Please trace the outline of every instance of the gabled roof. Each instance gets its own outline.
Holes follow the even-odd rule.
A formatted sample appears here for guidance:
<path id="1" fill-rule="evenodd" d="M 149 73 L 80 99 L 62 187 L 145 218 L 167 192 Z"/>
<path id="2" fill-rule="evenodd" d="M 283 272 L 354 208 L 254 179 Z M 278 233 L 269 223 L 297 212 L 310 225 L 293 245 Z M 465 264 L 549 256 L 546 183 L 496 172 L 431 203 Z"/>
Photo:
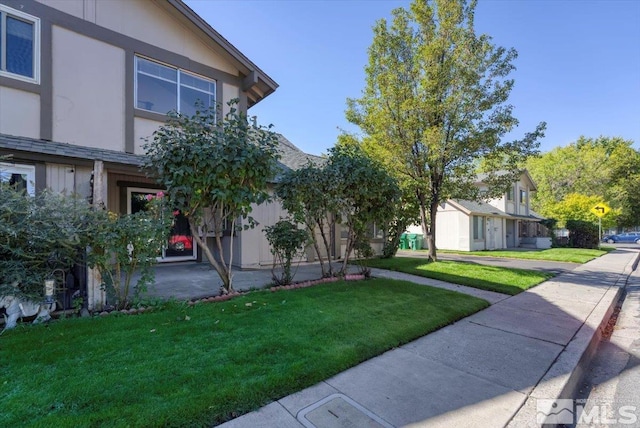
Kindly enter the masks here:
<path id="1" fill-rule="evenodd" d="M 457 200 L 446 200 L 453 207 L 463 212 L 468 215 L 490 216 L 511 219 L 519 219 L 533 221 L 539 221 L 545 218 L 535 213 L 530 210 L 530 216 L 507 213 L 487 203 L 483 202 L 455 199 Z"/>
<path id="2" fill-rule="evenodd" d="M 234 64 L 245 76 L 241 89 L 249 93 L 249 107 L 250 107 L 274 92 L 279 87 L 276 82 L 249 59 L 194 11 L 181 0 L 165 0 L 206 35 L 228 55 Z"/>
<path id="3" fill-rule="evenodd" d="M 530 190 L 535 191 L 537 191 L 537 186 L 536 184 L 529 173 L 528 170 L 524 169 L 521 174 L 520 177 L 525 176 L 529 182 L 530 182 L 531 186 Z M 488 177 L 488 173 L 479 173 L 476 177 L 476 182 L 477 184 L 484 183 L 484 180 Z M 495 174 L 498 176 L 502 176 L 507 174 L 507 171 L 497 171 Z"/>
<path id="4" fill-rule="evenodd" d="M 282 135 L 278 134 L 279 145 L 278 149 L 281 155 L 280 162 L 286 166 L 287 168 L 295 170 L 301 168 L 306 165 L 309 161 L 315 164 L 318 164 L 324 162 L 324 158 L 318 156 L 305 153 L 297 147 Z"/>

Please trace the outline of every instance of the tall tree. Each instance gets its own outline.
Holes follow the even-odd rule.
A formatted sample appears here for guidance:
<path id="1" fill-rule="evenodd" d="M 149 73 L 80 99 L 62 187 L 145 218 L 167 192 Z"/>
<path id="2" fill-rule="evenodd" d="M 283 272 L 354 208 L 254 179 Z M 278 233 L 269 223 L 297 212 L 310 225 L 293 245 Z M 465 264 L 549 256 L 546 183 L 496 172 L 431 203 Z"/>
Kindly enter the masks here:
<path id="1" fill-rule="evenodd" d="M 558 147 L 540 156 L 530 158 L 526 163 L 527 168 L 537 184 L 538 189 L 532 200 L 533 208 L 544 216 L 553 217 L 564 210 L 566 199 L 570 194 L 580 194 L 596 198 L 597 202 L 608 202 L 614 210 L 607 218 L 607 223 L 615 217 L 618 227 L 634 226 L 640 223 L 640 163 L 640 152 L 632 147 L 633 141 L 615 137 L 588 138 L 581 135 L 578 140 L 564 147 Z"/>
<path id="2" fill-rule="evenodd" d="M 267 128 L 250 124 L 245 115 L 236 110 L 237 99 L 229 103 L 230 111 L 219 121 L 216 109 L 197 111 L 194 116 L 171 113 L 168 122 L 155 132 L 152 141 L 148 141 L 144 147 L 147 152 L 146 167 L 152 176 L 166 189 L 169 202 L 183 213 L 188 220 L 192 235 L 208 260 L 218 273 L 223 283 L 223 291 L 227 293 L 232 291 L 233 238 L 227 253 L 222 243 L 223 224 L 229 224 L 232 233 L 238 229 L 255 227 L 255 222 L 250 216 L 252 205 L 261 203 L 268 199 L 267 183 L 275 176 L 278 156 L 277 145 L 277 135 Z M 211 231 L 215 236 L 216 257 L 204 238 Z M 244 219 L 242 227 L 238 223 L 238 219 Z"/>
<path id="3" fill-rule="evenodd" d="M 528 156 L 536 151 L 545 127 L 544 123 L 518 141 L 505 142 L 502 138 L 518 124 L 507 101 L 514 82 L 506 77 L 514 68 L 512 63 L 517 54 L 515 50 L 494 46 L 487 35 L 476 35 L 474 28 L 475 1 L 453 0 L 414 0 L 409 10 L 401 8 L 393 11 L 393 21 L 390 25 L 383 19 L 374 26 L 374 39 L 369 51 L 369 63 L 366 68 L 366 85 L 361 98 L 348 100 L 347 119 L 361 128 L 369 145 L 375 145 L 390 169 L 405 177 L 402 181 L 408 182 L 419 205 L 421 220 L 429 249 L 429 257 L 435 260 L 436 215 L 439 203 L 453 197 L 474 199 L 481 197 L 473 185 L 478 159 L 484 158 L 489 169 L 489 181 L 500 187 L 520 174 L 518 166 Z M 503 169 L 503 175 L 494 174 Z"/>

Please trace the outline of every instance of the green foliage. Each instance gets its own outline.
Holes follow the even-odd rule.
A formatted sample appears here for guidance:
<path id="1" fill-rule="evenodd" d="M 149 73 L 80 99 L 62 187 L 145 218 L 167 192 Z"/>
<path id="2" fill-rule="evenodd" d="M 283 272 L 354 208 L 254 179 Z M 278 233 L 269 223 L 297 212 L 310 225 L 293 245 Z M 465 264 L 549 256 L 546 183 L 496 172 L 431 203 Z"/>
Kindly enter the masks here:
<path id="1" fill-rule="evenodd" d="M 273 225 L 264 228 L 263 230 L 271 247 L 271 251 L 274 256 L 274 264 L 272 269 L 272 273 L 274 284 L 279 285 L 286 285 L 291 284 L 294 276 L 291 270 L 292 259 L 301 252 L 309 241 L 309 235 L 306 230 L 298 228 L 297 224 L 286 219 L 282 219 Z M 277 263 L 283 271 L 280 276 L 276 276 L 275 269 Z"/>
<path id="2" fill-rule="evenodd" d="M 172 218 L 171 212 L 163 199 L 162 192 L 147 199 L 147 209 L 133 214 L 121 215 L 101 210 L 94 212 L 95 223 L 91 238 L 91 249 L 87 256 L 87 263 L 90 267 L 99 269 L 102 280 L 102 284 L 116 309 L 129 308 L 132 299 L 138 299 L 154 281 L 154 273 L 152 268 L 161 252 L 168 236 Z M 135 275 L 139 275 L 135 283 L 132 290 L 132 281 Z"/>
<path id="3" fill-rule="evenodd" d="M 44 279 L 56 279 L 59 285 L 62 280 L 61 273 L 74 265 L 87 243 L 93 227 L 90 208 L 86 201 L 77 197 L 67 197 L 47 191 L 31 196 L 0 183 L 0 296 L 15 295 L 38 301 L 44 297 Z"/>
<path id="4" fill-rule="evenodd" d="M 305 224 L 323 269 L 323 274 L 333 275 L 331 263 L 331 248 L 334 238 L 329 232 L 335 228 L 339 222 L 347 234 L 346 253 L 340 273 L 345 272 L 350 255 L 358 248 L 359 254 L 369 254 L 365 247 L 369 242 L 368 229 L 374 223 L 383 228 L 394 220 L 400 192 L 396 182 L 386 171 L 382 165 L 368 156 L 358 144 L 350 144 L 343 140 L 330 150 L 326 162 L 318 166 L 310 164 L 298 170 L 286 172 L 276 187 L 276 194 L 282 201 L 283 207 L 291 213 L 295 221 Z M 315 236 L 316 229 L 320 234 L 328 261 L 328 267 L 325 272 L 322 252 Z"/>
<path id="5" fill-rule="evenodd" d="M 374 28 L 374 38 L 369 51 L 369 63 L 366 69 L 367 79 L 362 98 L 348 100 L 347 119 L 361 128 L 365 135 L 365 143 L 374 146 L 390 171 L 404 176 L 403 181 L 417 200 L 430 249 L 430 257 L 435 258 L 435 229 L 437 208 L 440 202 L 452 197 L 470 199 L 479 197 L 474 184 L 478 159 L 485 158 L 490 180 L 496 178 L 496 170 L 508 171 L 513 178 L 520 172 L 519 164 L 536 151 L 545 126 L 541 124 L 521 140 L 508 142 L 502 138 L 518 124 L 507 101 L 514 82 L 508 78 L 516 55 L 516 50 L 493 46 L 490 36 L 475 34 L 474 23 L 475 0 L 468 4 L 463 0 L 415 0 L 409 9 L 394 9 L 392 24 L 380 19 Z"/>
<path id="6" fill-rule="evenodd" d="M 335 239 L 330 233 L 337 224 L 336 208 L 332 189 L 332 178 L 322 164 L 318 165 L 308 162 L 305 166 L 296 170 L 289 170 L 282 176 L 276 185 L 275 192 L 281 203 L 296 223 L 304 224 L 308 233 L 321 266 L 323 276 L 333 276 L 331 249 Z M 316 235 L 317 230 L 320 236 L 325 251 L 322 251 Z M 327 259 L 326 266 L 323 254 L 325 254 Z"/>
<path id="7" fill-rule="evenodd" d="M 369 246 L 370 237 L 368 233 L 369 228 L 373 223 L 385 228 L 394 218 L 396 213 L 396 206 L 399 202 L 400 190 L 396 182 L 387 172 L 383 166 L 367 155 L 358 144 L 339 144 L 329 150 L 328 163 L 325 168 L 331 180 L 334 199 L 334 209 L 341 215 L 342 223 L 347 233 L 347 239 L 346 252 L 343 261 L 342 273 L 345 273 L 350 254 L 358 247 L 361 254 L 366 255 L 371 255 L 363 246 Z"/>
<path id="8" fill-rule="evenodd" d="M 599 236 L 598 226 L 592 222 L 590 222 L 579 220 L 568 220 L 565 227 L 569 230 L 569 246 L 576 248 L 594 249 L 599 247 Z"/>
<path id="9" fill-rule="evenodd" d="M 250 124 L 245 114 L 236 109 L 237 99 L 229 102 L 229 112 L 219 121 L 216 109 L 199 109 L 193 117 L 171 112 L 168 122 L 155 132 L 152 141 L 147 141 L 144 147 L 147 152 L 146 169 L 167 191 L 170 203 L 182 212 L 188 220 L 192 234 L 201 249 L 222 280 L 224 291 L 232 292 L 231 273 L 233 239 L 227 256 L 222 244 L 221 231 L 225 222 L 230 223 L 232 230 L 255 227 L 255 221 L 250 216 L 253 204 L 259 204 L 268 200 L 267 184 L 275 176 L 278 156 L 277 145 L 277 135 L 267 128 Z M 200 234 L 199 227 L 203 228 L 204 233 L 213 232 L 220 257 L 216 258 Z M 240 227 L 235 223 L 241 217 L 245 223 Z M 207 213 L 209 218 L 204 222 Z"/>
<path id="10" fill-rule="evenodd" d="M 589 196 L 581 194 L 570 193 L 565 196 L 563 200 L 555 204 L 546 211 L 549 215 L 558 220 L 558 227 L 566 227 L 567 223 L 572 220 L 577 220 L 598 225 L 599 219 L 590 211 L 593 207 L 602 202 L 601 198 L 597 196 Z M 614 210 L 602 218 L 603 227 L 607 228 L 615 225 L 615 218 L 617 210 Z"/>
<path id="11" fill-rule="evenodd" d="M 602 219 L 604 227 L 610 227 L 617 224 L 620 228 L 637 225 L 640 218 L 640 152 L 632 147 L 633 141 L 615 137 L 588 138 L 581 136 L 578 140 L 564 147 L 558 147 L 538 157 L 531 157 L 525 165 L 539 188 L 531 201 L 533 209 L 545 216 L 555 216 L 555 213 L 567 211 L 567 197 L 571 194 L 580 194 L 597 203 L 606 202 L 614 209 Z M 597 221 L 596 217 L 588 211 L 590 207 L 586 207 L 586 212 L 566 218 L 581 219 L 587 221 Z"/>

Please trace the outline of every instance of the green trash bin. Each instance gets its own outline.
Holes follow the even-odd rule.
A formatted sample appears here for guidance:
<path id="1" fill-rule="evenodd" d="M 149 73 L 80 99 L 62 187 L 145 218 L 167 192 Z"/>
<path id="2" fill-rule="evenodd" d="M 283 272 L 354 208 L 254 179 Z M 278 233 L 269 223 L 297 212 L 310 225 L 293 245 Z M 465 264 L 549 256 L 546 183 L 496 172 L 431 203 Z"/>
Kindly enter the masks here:
<path id="1" fill-rule="evenodd" d="M 408 240 L 407 235 L 408 234 L 405 233 L 401 234 L 399 247 L 401 250 L 405 250 L 409 249 L 409 244 Z"/>
<path id="2" fill-rule="evenodd" d="M 418 249 L 417 244 L 417 234 L 407 234 L 407 236 L 409 247 L 412 250 L 416 250 Z"/>
<path id="3" fill-rule="evenodd" d="M 422 234 L 418 234 L 416 237 L 416 245 L 418 250 L 422 249 L 423 247 L 423 242 L 424 238 Z"/>

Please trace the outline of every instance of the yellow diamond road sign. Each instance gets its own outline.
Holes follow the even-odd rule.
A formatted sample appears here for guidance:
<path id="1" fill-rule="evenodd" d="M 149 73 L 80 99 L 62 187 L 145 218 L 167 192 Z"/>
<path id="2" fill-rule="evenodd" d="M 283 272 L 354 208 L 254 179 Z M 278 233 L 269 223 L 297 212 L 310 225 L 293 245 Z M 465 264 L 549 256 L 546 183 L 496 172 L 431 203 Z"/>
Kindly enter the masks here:
<path id="1" fill-rule="evenodd" d="M 596 216 L 601 217 L 605 216 L 611 209 L 609 206 L 604 203 L 600 203 L 589 210 L 596 215 Z"/>

